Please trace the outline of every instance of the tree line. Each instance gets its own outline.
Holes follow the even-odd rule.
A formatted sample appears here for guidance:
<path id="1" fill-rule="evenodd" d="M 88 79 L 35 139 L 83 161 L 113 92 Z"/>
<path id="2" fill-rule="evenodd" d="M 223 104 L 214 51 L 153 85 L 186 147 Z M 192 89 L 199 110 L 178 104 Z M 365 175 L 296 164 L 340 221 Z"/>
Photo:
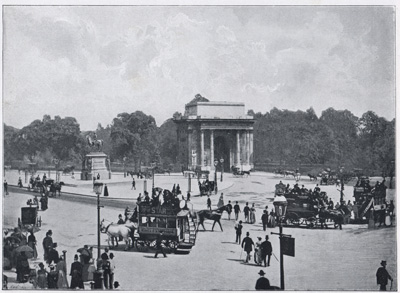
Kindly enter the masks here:
<path id="1" fill-rule="evenodd" d="M 306 164 L 321 164 L 327 166 L 344 166 L 348 168 L 359 168 L 373 172 L 389 172 L 394 168 L 395 152 L 395 119 L 388 121 L 371 111 L 365 112 L 360 119 L 347 110 L 325 109 L 319 118 L 312 108 L 305 111 L 291 111 L 274 108 L 264 114 L 250 110 L 249 114 L 254 116 L 254 166 L 273 163 L 277 166 L 300 166 Z M 86 136 L 96 132 L 97 139 L 103 140 L 103 151 L 109 155 L 112 162 L 124 163 L 134 168 L 155 162 L 166 169 L 180 170 L 180 166 L 177 166 L 178 144 L 176 132 L 177 128 L 172 118 L 157 126 L 154 118 L 140 111 L 130 113 L 119 113 L 107 127 L 100 125 L 93 131 L 81 131 L 79 123 L 72 117 L 62 118 L 58 116 L 52 118 L 48 115 L 34 121 L 20 130 L 4 124 L 4 156 L 5 164 L 10 164 L 14 161 L 35 162 L 44 165 L 52 165 L 56 159 L 64 164 L 70 163 L 80 167 L 83 157 L 90 151 Z"/>

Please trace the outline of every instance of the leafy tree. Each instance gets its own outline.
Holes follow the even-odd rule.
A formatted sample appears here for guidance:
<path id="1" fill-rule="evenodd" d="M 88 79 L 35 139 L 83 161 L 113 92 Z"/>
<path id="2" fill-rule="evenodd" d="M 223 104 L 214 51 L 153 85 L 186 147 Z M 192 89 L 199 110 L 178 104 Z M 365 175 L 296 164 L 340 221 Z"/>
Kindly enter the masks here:
<path id="1" fill-rule="evenodd" d="M 111 132 L 110 136 L 113 142 L 112 151 L 116 159 L 123 159 L 123 157 L 132 158 L 137 168 L 143 163 L 148 164 L 152 161 L 157 159 L 156 157 L 158 149 L 157 147 L 156 132 L 157 128 L 155 120 L 152 116 L 149 116 L 140 111 L 135 112 L 130 114 L 126 113 L 121 113 L 114 119 L 110 128 Z"/>

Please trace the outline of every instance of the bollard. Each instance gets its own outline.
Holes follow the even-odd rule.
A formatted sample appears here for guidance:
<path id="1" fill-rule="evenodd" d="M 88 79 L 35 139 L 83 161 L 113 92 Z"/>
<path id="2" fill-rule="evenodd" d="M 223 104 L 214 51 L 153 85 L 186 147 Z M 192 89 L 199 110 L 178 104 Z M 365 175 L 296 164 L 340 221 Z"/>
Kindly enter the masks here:
<path id="1" fill-rule="evenodd" d="M 103 289 L 103 271 L 101 270 L 97 270 L 93 273 L 94 281 L 94 289 Z"/>

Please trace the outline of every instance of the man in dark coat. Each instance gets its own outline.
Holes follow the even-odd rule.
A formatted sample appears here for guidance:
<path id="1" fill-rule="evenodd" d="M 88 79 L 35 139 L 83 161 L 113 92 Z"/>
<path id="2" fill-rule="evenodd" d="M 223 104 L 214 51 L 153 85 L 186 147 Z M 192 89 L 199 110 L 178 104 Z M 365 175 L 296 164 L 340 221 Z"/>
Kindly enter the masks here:
<path id="1" fill-rule="evenodd" d="M 236 201 L 236 203 L 234 207 L 235 216 L 235 220 L 238 220 L 239 214 L 241 211 L 239 204 L 238 206 L 238 201 Z"/>
<path id="2" fill-rule="evenodd" d="M 272 253 L 272 246 L 268 239 L 269 239 L 268 235 L 265 236 L 265 241 L 261 243 L 261 256 L 262 260 L 264 263 L 264 267 L 269 266 L 270 266 L 270 260 Z M 268 255 L 268 261 L 267 263 L 266 258 Z"/>
<path id="3" fill-rule="evenodd" d="M 255 288 L 257 290 L 269 290 L 270 288 L 270 283 L 268 279 L 264 277 L 265 273 L 263 270 L 259 270 L 261 271 L 258 273 L 260 276 L 261 277 L 257 280 Z"/>
<path id="4" fill-rule="evenodd" d="M 58 284 L 57 286 L 58 278 L 58 273 L 55 269 L 54 265 L 50 265 L 50 271 L 47 276 L 48 289 L 58 289 Z"/>
<path id="5" fill-rule="evenodd" d="M 265 209 L 261 218 L 263 226 L 263 231 L 266 231 L 266 229 L 268 222 L 268 211 L 266 210 Z"/>
<path id="6" fill-rule="evenodd" d="M 82 279 L 83 265 L 79 262 L 78 257 L 78 255 L 75 255 L 74 260 L 74 261 L 71 265 L 70 275 L 71 277 L 71 284 L 70 288 L 72 289 L 76 289 L 77 287 L 81 289 L 84 289 L 84 287 Z"/>
<path id="7" fill-rule="evenodd" d="M 382 261 L 381 263 L 382 267 L 378 268 L 376 275 L 377 279 L 377 284 L 380 285 L 380 291 L 386 291 L 386 286 L 388 282 L 388 278 L 389 279 L 392 281 L 393 281 L 393 279 L 390 275 L 386 269 L 386 261 Z"/>
<path id="8" fill-rule="evenodd" d="M 249 215 L 250 209 L 248 205 L 248 202 L 246 202 L 246 204 L 243 211 L 244 211 L 245 221 L 247 223 L 249 223 Z"/>
<path id="9" fill-rule="evenodd" d="M 48 232 L 46 232 L 46 236 L 43 240 L 42 245 L 43 243 L 44 257 L 45 262 L 47 259 L 48 254 L 49 250 L 53 247 L 52 232 L 51 230 L 48 230 Z"/>
<path id="10" fill-rule="evenodd" d="M 56 251 L 57 243 L 54 243 L 53 245 L 48 252 L 47 261 L 48 264 L 51 264 L 51 262 L 55 262 L 53 263 L 56 264 L 59 262 L 59 254 L 57 250 Z"/>
<path id="11" fill-rule="evenodd" d="M 254 244 L 253 240 L 249 237 L 250 233 L 248 232 L 246 232 L 246 237 L 243 239 L 241 247 L 245 249 L 244 250 L 247 254 L 246 258 L 245 263 L 248 263 L 251 257 L 251 252 L 254 245 Z"/>
<path id="12" fill-rule="evenodd" d="M 231 202 L 232 201 L 229 201 L 226 207 L 226 208 L 228 215 L 228 220 L 230 220 L 231 214 L 233 208 Z"/>
<path id="13" fill-rule="evenodd" d="M 236 227 L 235 225 L 236 235 L 236 244 L 237 242 L 240 246 L 241 241 L 242 227 L 243 229 L 242 221 L 239 221 L 238 225 Z"/>

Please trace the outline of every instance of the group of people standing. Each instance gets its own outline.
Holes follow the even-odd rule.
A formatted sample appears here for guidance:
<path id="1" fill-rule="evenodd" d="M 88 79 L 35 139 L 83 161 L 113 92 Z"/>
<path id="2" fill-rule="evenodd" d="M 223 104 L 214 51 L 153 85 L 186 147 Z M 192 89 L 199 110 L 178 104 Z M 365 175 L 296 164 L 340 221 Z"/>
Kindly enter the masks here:
<path id="1" fill-rule="evenodd" d="M 248 263 L 251 259 L 251 254 L 254 247 L 254 262 L 261 267 L 263 263 L 265 267 L 270 266 L 270 261 L 272 253 L 272 247 L 267 234 L 264 239 L 266 240 L 262 241 L 262 237 L 257 237 L 259 241 L 254 242 L 250 237 L 250 232 L 246 232 L 246 237 L 242 240 L 241 246 L 246 253 L 246 258 L 244 263 Z"/>

